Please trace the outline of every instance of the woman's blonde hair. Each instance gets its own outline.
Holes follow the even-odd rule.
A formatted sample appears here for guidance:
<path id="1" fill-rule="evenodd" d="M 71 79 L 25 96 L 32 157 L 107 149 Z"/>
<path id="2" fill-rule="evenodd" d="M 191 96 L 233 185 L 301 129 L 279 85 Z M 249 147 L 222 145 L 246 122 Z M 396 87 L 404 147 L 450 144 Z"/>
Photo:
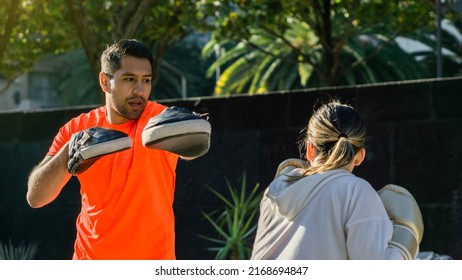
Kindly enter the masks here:
<path id="1" fill-rule="evenodd" d="M 303 176 L 307 176 L 313 174 L 342 167 L 348 164 L 353 160 L 356 153 L 363 147 L 365 142 L 366 126 L 360 116 L 352 106 L 340 103 L 337 99 L 323 105 L 313 113 L 307 125 L 305 137 L 300 143 L 300 149 L 306 149 L 308 143 L 312 144 L 315 149 L 315 157 L 311 164 L 307 169 Z"/>

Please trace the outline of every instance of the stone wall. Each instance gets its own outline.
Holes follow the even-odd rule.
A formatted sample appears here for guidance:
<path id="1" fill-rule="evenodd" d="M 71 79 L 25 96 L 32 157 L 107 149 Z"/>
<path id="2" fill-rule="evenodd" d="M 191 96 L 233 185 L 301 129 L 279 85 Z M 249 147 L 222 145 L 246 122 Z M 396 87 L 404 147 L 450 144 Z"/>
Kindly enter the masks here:
<path id="1" fill-rule="evenodd" d="M 227 194 L 226 180 L 238 187 L 245 171 L 248 186 L 259 183 L 262 189 L 270 182 L 279 162 L 290 157 L 299 157 L 297 143 L 315 105 L 329 98 L 338 98 L 355 106 L 368 124 L 367 154 L 365 162 L 353 172 L 366 179 L 377 189 L 388 183 L 392 183 L 404 186 L 412 192 L 421 207 L 426 228 L 420 250 L 446 254 L 462 260 L 462 145 L 462 90 L 462 78 L 452 78 L 352 87 L 330 88 L 288 92 L 280 92 L 249 96 L 195 98 L 182 100 L 166 100 L 161 103 L 186 107 L 202 113 L 209 113 L 213 131 L 210 151 L 204 156 L 191 162 L 180 161 L 177 172 L 178 176 L 174 208 L 177 221 L 177 258 L 182 259 L 213 259 L 215 254 L 206 249 L 212 245 L 197 235 L 213 236 L 215 232 L 203 218 L 201 211 L 209 212 L 220 206 L 220 202 L 206 187 L 211 187 Z M 39 242 L 38 259 L 71 259 L 75 234 L 75 219 L 80 206 L 78 181 L 72 179 L 53 203 L 40 209 L 30 209 L 25 199 L 27 177 L 31 169 L 42 159 L 59 127 L 70 118 L 93 107 L 79 107 L 54 110 L 0 113 L 0 241 L 11 239 L 13 243 L 26 242 Z"/>

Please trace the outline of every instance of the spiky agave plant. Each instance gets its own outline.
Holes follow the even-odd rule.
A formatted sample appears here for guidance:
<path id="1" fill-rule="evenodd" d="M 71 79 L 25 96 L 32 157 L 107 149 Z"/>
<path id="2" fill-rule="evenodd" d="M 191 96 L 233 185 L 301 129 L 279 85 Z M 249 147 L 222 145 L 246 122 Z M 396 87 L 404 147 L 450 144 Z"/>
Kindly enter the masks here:
<path id="1" fill-rule="evenodd" d="M 4 243 L 0 240 L 0 260 L 32 260 L 37 252 L 38 250 L 38 242 L 32 242 L 27 244 L 22 241 L 17 245 L 14 245 L 11 238 L 8 243 Z"/>
<path id="2" fill-rule="evenodd" d="M 213 227 L 219 235 L 218 238 L 200 235 L 200 237 L 217 244 L 217 246 L 208 248 L 208 250 L 217 252 L 215 259 L 234 259 L 236 260 L 249 259 L 251 254 L 253 239 L 253 234 L 257 227 L 257 215 L 262 194 L 259 190 L 259 185 L 258 183 L 249 191 L 246 181 L 246 176 L 244 171 L 240 189 L 233 187 L 227 178 L 225 178 L 230 196 L 230 200 L 224 195 L 209 187 L 210 191 L 220 199 L 225 205 L 210 213 L 206 213 L 202 211 L 204 217 Z"/>

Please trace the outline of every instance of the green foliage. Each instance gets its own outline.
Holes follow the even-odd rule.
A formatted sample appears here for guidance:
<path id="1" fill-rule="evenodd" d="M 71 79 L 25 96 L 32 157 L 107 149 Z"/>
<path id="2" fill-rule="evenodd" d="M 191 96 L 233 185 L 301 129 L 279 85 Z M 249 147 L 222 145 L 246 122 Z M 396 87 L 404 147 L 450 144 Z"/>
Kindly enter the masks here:
<path id="1" fill-rule="evenodd" d="M 58 85 L 57 89 L 58 95 L 58 101 L 60 105 L 65 106 L 96 105 L 100 102 L 99 97 L 95 89 L 95 84 L 92 78 L 90 65 L 83 50 L 78 50 L 76 51 L 69 51 L 59 56 L 55 56 L 54 59 L 61 61 L 62 65 L 72 65 L 72 67 L 63 67 L 61 72 L 57 73 L 58 81 Z"/>
<path id="2" fill-rule="evenodd" d="M 146 43 L 158 59 L 155 69 L 154 89 L 159 78 L 165 81 L 153 95 L 162 98 L 178 97 L 179 85 L 177 74 L 169 72 L 162 65 L 162 59 L 188 75 L 188 96 L 210 95 L 209 82 L 215 82 L 213 75 L 219 71 L 221 75 L 214 89 L 215 95 L 226 95 L 238 93 L 256 93 L 312 87 L 346 85 L 427 78 L 435 66 L 433 34 L 435 30 L 435 1 L 407 0 L 392 1 L 382 0 L 294 0 L 290 1 L 270 0 L 233 0 L 227 1 L 205 0 L 198 1 L 166 0 L 113 0 L 65 0 L 6 0 L 0 7 L 0 75 L 11 83 L 13 79 L 31 69 L 36 61 L 48 55 L 74 51 L 82 48 L 86 58 L 76 62 L 75 73 L 70 73 L 75 65 L 69 64 L 70 71 L 63 70 L 68 77 L 81 77 L 81 81 L 66 81 L 60 93 L 63 100 L 69 101 L 76 95 L 75 103 L 101 101 L 94 91 L 99 91 L 97 76 L 99 65 L 98 57 L 102 49 L 113 41 L 122 37 L 135 37 Z M 194 48 L 190 52 L 190 64 L 210 69 L 207 76 L 189 75 L 191 69 L 180 56 L 185 51 L 178 51 L 178 62 L 174 55 L 189 34 L 212 33 L 211 39 L 204 49 L 201 58 Z M 445 76 L 461 75 L 460 42 L 456 40 L 447 41 L 443 44 L 454 53 L 444 57 Z M 408 54 L 397 46 L 394 40 L 398 35 L 424 41 L 434 52 Z M 443 16 L 456 22 L 461 20 L 460 14 L 445 8 Z M 198 79 L 206 80 L 206 86 L 195 89 Z M 227 51 L 221 56 L 215 57 L 217 48 Z M 79 88 L 77 95 L 64 89 Z M 191 55 L 197 55 L 197 59 L 191 59 Z"/>
<path id="3" fill-rule="evenodd" d="M 201 212 L 204 217 L 213 227 L 218 232 L 219 238 L 200 235 L 198 236 L 218 245 L 207 249 L 217 252 L 216 259 L 230 259 L 241 260 L 250 258 L 253 242 L 253 235 L 256 230 L 257 215 L 262 194 L 259 190 L 259 186 L 258 182 L 250 191 L 246 183 L 246 177 L 244 172 L 240 188 L 233 187 L 226 178 L 227 187 L 229 191 L 230 199 L 226 196 L 209 187 L 210 191 L 219 198 L 224 205 L 218 209 L 210 213 Z"/>
<path id="4" fill-rule="evenodd" d="M 37 242 L 25 244 L 24 242 L 20 242 L 18 245 L 14 245 L 10 239 L 7 245 L 0 241 L 0 260 L 30 260 L 34 259 L 34 257 L 38 250 L 38 243 Z"/>
<path id="5" fill-rule="evenodd" d="M 200 52 L 207 39 L 199 34 L 193 34 L 177 42 L 166 48 L 162 65 L 160 71 L 160 78 L 150 97 L 155 100 L 177 98 L 181 98 L 181 74 L 186 78 L 186 93 L 187 97 L 209 96 L 212 95 L 215 83 L 215 79 L 206 77 L 206 71 L 211 63 L 211 59 L 206 60 L 201 58 Z M 169 64 L 178 70 L 174 71 L 165 65 Z"/>
<path id="6" fill-rule="evenodd" d="M 273 0 L 245 1 L 239 0 L 219 2 L 210 0 L 202 2 L 204 7 L 213 6 L 215 11 L 204 8 L 204 14 L 208 15 L 213 37 L 202 53 L 206 57 L 210 57 L 218 46 L 224 50 L 207 72 L 210 76 L 215 69 L 221 69 L 222 74 L 218 80 L 214 91 L 214 95 L 227 95 L 239 93 L 257 93 L 315 87 L 349 85 L 427 78 L 431 77 L 432 69 L 421 65 L 414 55 L 407 52 L 398 45 L 395 40 L 398 36 L 408 36 L 418 30 L 426 30 L 428 36 L 433 34 L 435 18 L 434 7 L 427 1 L 408 0 L 396 1 L 374 0 L 340 0 L 332 1 L 310 0 L 277 1 Z M 451 63 L 451 69 L 461 67 L 459 63 Z"/>
<path id="7" fill-rule="evenodd" d="M 180 41 L 192 32 L 193 23 L 199 29 L 201 24 L 194 22 L 197 17 L 195 6 L 186 1 L 172 0 L 157 1 L 153 0 L 114 1 L 98 0 L 68 0 L 64 1 L 56 0 L 6 0 L 5 5 L 0 5 L 0 76 L 11 80 L 31 69 L 36 61 L 48 55 L 58 54 L 83 48 L 85 56 L 80 62 L 75 60 L 75 52 L 68 59 L 76 62 L 74 70 L 74 64 L 69 64 L 70 71 L 63 71 L 66 79 L 63 89 L 70 86 L 78 86 L 78 95 L 72 95 L 74 88 L 69 91 L 60 89 L 60 101 L 66 104 L 71 103 L 76 103 L 80 105 L 91 103 L 101 103 L 103 97 L 96 94 L 100 92 L 97 76 L 99 72 L 99 56 L 105 46 L 116 40 L 123 38 L 137 38 L 147 44 L 153 51 L 156 57 L 154 75 L 160 73 L 164 52 L 176 42 Z M 16 7 L 16 14 L 9 17 L 10 7 Z M 152 81 L 155 88 L 158 76 Z M 80 76 L 80 80 L 67 79 Z M 13 28 L 5 28 L 6 23 Z M 73 69 L 76 73 L 70 73 Z"/>
<path id="8" fill-rule="evenodd" d="M 67 49 L 79 47 L 78 38 L 70 33 L 71 27 L 66 21 L 64 13 L 62 13 L 64 6 L 62 1 L 50 0 L 36 0 L 32 1 L 18 0 L 8 0 L 6 4 L 0 5 L 0 37 L 5 40 L 0 40 L 0 50 L 4 48 L 4 53 L 0 53 L 0 64 L 1 74 L 8 78 L 14 78 L 31 69 L 35 62 L 47 54 L 55 54 L 60 53 Z M 8 17 L 9 7 L 17 2 L 17 9 L 12 22 L 12 28 L 8 34 L 5 28 L 5 21 Z"/>
<path id="9" fill-rule="evenodd" d="M 462 76 L 462 51 L 460 38 L 452 32 L 448 32 L 448 30 L 443 29 L 441 35 L 442 39 L 441 41 L 443 50 L 442 57 L 442 72 L 443 77 L 447 77 Z M 429 69 L 432 73 L 436 73 L 437 64 L 436 60 L 435 51 L 437 43 L 434 34 L 428 29 L 419 29 L 407 35 L 406 38 L 419 42 L 425 46 L 427 46 L 427 50 L 418 50 L 410 53 L 419 63 L 422 68 Z M 456 30 L 461 30 L 454 23 L 447 20 L 443 20 L 449 27 L 453 27 Z"/>

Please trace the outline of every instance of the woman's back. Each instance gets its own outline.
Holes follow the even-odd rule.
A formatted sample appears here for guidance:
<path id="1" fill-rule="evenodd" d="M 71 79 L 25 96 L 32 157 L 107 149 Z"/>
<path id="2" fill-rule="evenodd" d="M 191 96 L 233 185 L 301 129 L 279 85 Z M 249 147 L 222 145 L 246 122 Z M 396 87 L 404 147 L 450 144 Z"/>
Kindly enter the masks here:
<path id="1" fill-rule="evenodd" d="M 335 169 L 318 174 L 314 174 L 293 182 L 287 181 L 288 177 L 284 175 L 278 177 L 270 185 L 261 203 L 261 215 L 253 252 L 252 259 L 387 259 L 386 252 L 387 242 L 379 242 L 388 239 L 384 236 L 391 236 L 393 227 L 381 202 L 375 190 L 364 180 L 343 169 Z M 300 175 L 301 169 L 294 169 L 287 176 L 295 176 Z M 370 246 L 363 246 L 368 243 L 378 245 Z"/>

